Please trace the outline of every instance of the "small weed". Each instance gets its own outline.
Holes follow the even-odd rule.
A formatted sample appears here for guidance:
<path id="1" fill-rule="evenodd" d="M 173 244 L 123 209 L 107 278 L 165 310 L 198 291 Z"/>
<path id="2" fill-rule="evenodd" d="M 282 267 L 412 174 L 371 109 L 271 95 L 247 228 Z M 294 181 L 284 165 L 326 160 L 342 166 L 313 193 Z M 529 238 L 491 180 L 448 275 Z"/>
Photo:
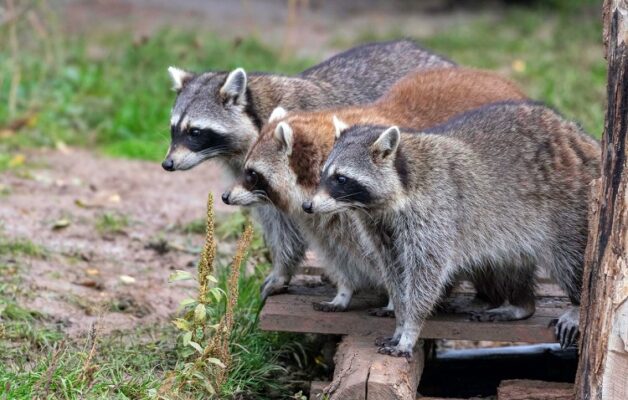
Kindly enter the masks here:
<path id="1" fill-rule="evenodd" d="M 47 252 L 43 247 L 25 238 L 18 238 L 10 239 L 0 234 L 0 256 L 4 256 L 8 255 L 13 257 L 18 256 L 25 256 L 42 258 L 46 256 Z"/>
<path id="2" fill-rule="evenodd" d="M 107 212 L 100 215 L 95 222 L 95 226 L 98 232 L 102 235 L 107 235 L 118 234 L 123 233 L 125 228 L 129 227 L 129 219 L 127 216 L 117 213 L 109 213 Z"/>

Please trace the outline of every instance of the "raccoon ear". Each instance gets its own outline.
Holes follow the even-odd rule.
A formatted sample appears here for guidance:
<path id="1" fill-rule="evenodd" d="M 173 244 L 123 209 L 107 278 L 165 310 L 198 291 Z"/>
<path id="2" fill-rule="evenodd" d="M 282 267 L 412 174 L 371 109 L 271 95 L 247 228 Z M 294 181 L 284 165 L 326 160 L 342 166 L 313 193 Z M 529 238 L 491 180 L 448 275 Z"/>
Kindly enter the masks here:
<path id="1" fill-rule="evenodd" d="M 349 128 L 349 125 L 342 121 L 335 115 L 334 114 L 332 118 L 335 129 L 335 139 L 339 139 L 341 135 L 345 130 Z"/>
<path id="2" fill-rule="evenodd" d="M 400 140 L 400 129 L 396 126 L 392 126 L 380 134 L 379 138 L 375 141 L 371 147 L 372 154 L 377 157 L 384 159 L 388 158 L 390 155 L 394 154 L 398 147 Z"/>
<path id="3" fill-rule="evenodd" d="M 290 156 L 292 152 L 293 144 L 293 131 L 291 127 L 285 122 L 280 122 L 277 126 L 275 130 L 275 137 L 282 145 L 287 155 Z"/>
<path id="4" fill-rule="evenodd" d="M 247 84 L 247 75 L 243 68 L 238 68 L 230 72 L 225 82 L 220 90 L 220 94 L 224 97 L 226 101 L 231 101 L 235 104 L 243 104 L 245 101 L 245 96 Z"/>
<path id="5" fill-rule="evenodd" d="M 279 106 L 274 109 L 269 118 L 269 123 L 276 121 L 286 116 L 287 112 L 283 107 Z"/>
<path id="6" fill-rule="evenodd" d="M 173 66 L 168 67 L 168 71 L 172 80 L 173 84 L 173 90 L 178 91 L 183 87 L 185 83 L 194 76 L 190 73 L 181 69 L 177 68 Z"/>

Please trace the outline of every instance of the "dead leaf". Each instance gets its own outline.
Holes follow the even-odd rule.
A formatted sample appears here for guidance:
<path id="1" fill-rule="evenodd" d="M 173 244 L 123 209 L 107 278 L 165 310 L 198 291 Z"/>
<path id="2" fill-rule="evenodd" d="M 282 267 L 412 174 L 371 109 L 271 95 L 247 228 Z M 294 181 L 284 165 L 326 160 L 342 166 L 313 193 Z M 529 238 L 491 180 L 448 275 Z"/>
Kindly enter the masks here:
<path id="1" fill-rule="evenodd" d="M 85 272 L 89 275 L 92 276 L 99 275 L 100 273 L 100 271 L 98 269 L 94 268 L 87 268 Z"/>
<path id="2" fill-rule="evenodd" d="M 136 281 L 137 280 L 133 277 L 126 275 L 120 275 L 119 278 L 122 283 L 127 284 L 134 284 Z"/>
<path id="3" fill-rule="evenodd" d="M 26 159 L 25 155 L 20 153 L 13 155 L 8 164 L 9 167 L 12 168 L 16 167 L 21 166 L 25 163 Z"/>
<path id="4" fill-rule="evenodd" d="M 526 62 L 520 59 L 517 59 L 512 62 L 512 69 L 516 72 L 521 73 L 525 72 L 526 68 Z"/>
<path id="5" fill-rule="evenodd" d="M 58 230 L 63 229 L 67 227 L 71 224 L 71 221 L 67 219 L 59 219 L 53 223 L 52 228 L 54 230 Z"/>

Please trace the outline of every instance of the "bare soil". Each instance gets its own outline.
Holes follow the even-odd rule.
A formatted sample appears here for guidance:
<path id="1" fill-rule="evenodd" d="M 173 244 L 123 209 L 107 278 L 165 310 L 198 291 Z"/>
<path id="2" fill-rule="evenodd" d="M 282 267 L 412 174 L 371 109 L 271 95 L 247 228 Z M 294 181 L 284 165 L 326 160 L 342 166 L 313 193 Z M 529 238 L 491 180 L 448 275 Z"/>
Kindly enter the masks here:
<path id="1" fill-rule="evenodd" d="M 0 186 L 11 192 L 0 199 L 0 218 L 3 235 L 11 239 L 25 238 L 47 250 L 44 258 L 17 256 L 16 263 L 22 276 L 23 306 L 37 310 L 54 318 L 70 336 L 85 332 L 96 318 L 102 317 L 104 330 L 128 329 L 165 320 L 175 311 L 181 299 L 194 293 L 189 282 L 167 283 L 168 276 L 175 268 L 194 271 L 197 252 L 203 241 L 203 235 L 184 233 L 182 227 L 191 221 L 203 219 L 208 191 L 215 193 L 217 212 L 222 213 L 233 211 L 218 199 L 226 186 L 223 168 L 209 162 L 184 173 L 167 173 L 156 163 L 104 158 L 83 150 L 70 149 L 65 151 L 33 151 L 26 153 L 26 165 L 40 166 L 0 174 Z M 116 230 L 96 229 L 105 214 L 128 220 L 126 225 Z M 65 228 L 54 227 L 68 223 Z"/>

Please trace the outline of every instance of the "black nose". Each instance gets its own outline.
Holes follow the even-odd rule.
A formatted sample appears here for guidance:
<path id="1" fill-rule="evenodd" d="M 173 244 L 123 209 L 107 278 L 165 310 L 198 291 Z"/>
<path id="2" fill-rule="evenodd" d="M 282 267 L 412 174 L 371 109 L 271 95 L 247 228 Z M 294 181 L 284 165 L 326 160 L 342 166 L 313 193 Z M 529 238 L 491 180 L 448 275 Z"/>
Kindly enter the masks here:
<path id="1" fill-rule="evenodd" d="M 174 166 L 174 162 L 172 159 L 168 158 L 162 162 L 162 166 L 165 170 L 169 171 L 173 171 L 175 170 Z"/>
<path id="2" fill-rule="evenodd" d="M 302 207 L 305 212 L 310 214 L 313 213 L 313 206 L 311 201 L 306 201 L 302 203 Z"/>
<path id="3" fill-rule="evenodd" d="M 229 200 L 230 192 L 224 192 L 221 197 L 223 202 L 228 205 L 229 205 Z"/>

